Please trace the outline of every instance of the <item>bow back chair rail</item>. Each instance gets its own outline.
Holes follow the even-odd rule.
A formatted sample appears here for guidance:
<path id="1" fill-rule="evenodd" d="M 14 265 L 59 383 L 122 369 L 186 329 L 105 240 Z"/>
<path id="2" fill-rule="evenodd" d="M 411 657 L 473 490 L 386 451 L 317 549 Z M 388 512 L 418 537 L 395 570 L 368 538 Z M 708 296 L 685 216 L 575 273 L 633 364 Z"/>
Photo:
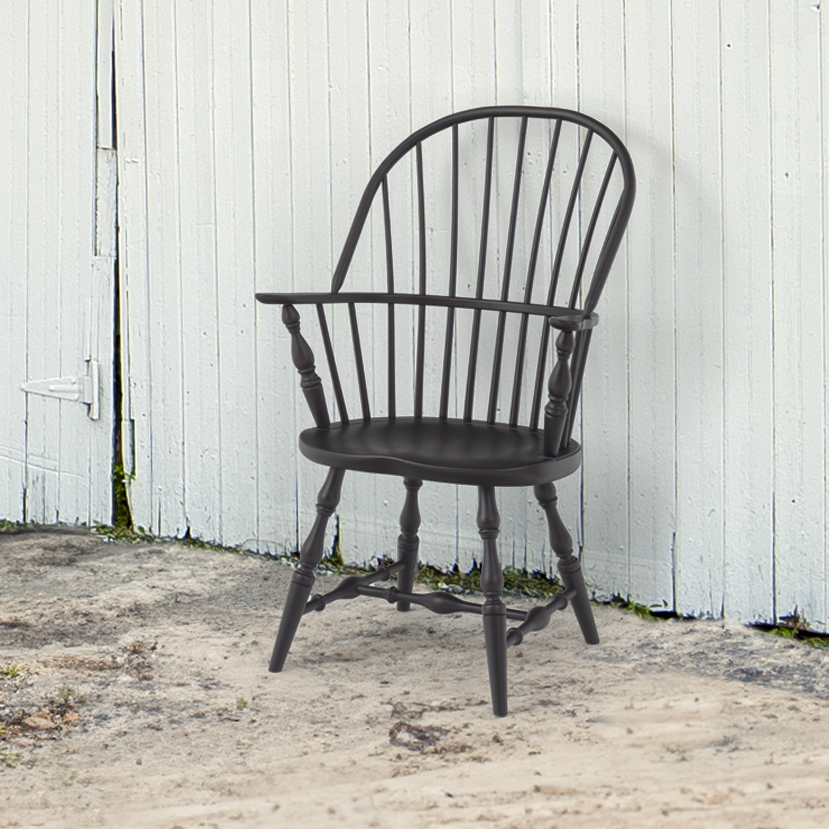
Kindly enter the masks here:
<path id="1" fill-rule="evenodd" d="M 301 453 L 329 470 L 319 493 L 314 524 L 302 546 L 280 622 L 269 670 L 281 672 L 303 613 L 360 596 L 384 598 L 406 612 L 413 603 L 437 613 L 472 613 L 482 615 L 493 713 L 507 715 L 507 649 L 548 624 L 552 613 L 571 603 L 586 643 L 599 641 L 579 561 L 558 510 L 555 481 L 578 471 L 582 449 L 572 436 L 591 334 L 599 319 L 595 310 L 627 225 L 635 195 L 635 176 L 628 150 L 609 128 L 583 113 L 555 108 L 495 106 L 454 113 L 414 132 L 379 165 L 362 196 L 327 293 L 258 293 L 259 302 L 280 305 L 301 387 L 316 425 L 298 436 Z M 311 596 L 315 568 L 322 559 L 327 522 L 339 504 L 344 473 L 350 470 L 402 477 L 405 490 L 396 560 L 364 576 L 349 576 L 330 593 Z M 420 514 L 417 495 L 424 480 L 478 486 L 477 526 L 483 545 L 480 605 L 444 592 L 412 592 L 418 562 Z M 504 580 L 496 544 L 500 523 L 495 488 L 530 486 L 546 518 L 563 590 L 548 603 L 526 611 L 507 608 L 502 599 Z M 361 236 L 374 236 L 386 291 L 343 292 Z M 409 247 L 402 267 L 393 247 L 391 181 L 396 169 L 408 175 Z M 313 351 L 300 329 L 298 306 L 314 305 L 335 406 L 329 407 Z M 387 348 L 364 355 L 359 323 L 364 305 L 386 307 Z M 444 178 L 442 210 L 426 200 L 425 157 L 442 134 L 442 154 L 429 187 Z M 347 305 L 348 349 L 335 348 L 325 307 Z M 397 350 L 395 309 L 408 305 L 414 336 Z M 474 198 L 461 199 L 461 183 L 474 167 L 478 175 Z M 366 372 L 375 359 L 386 364 L 376 390 Z M 444 246 L 441 261 L 426 251 L 441 232 Z M 346 391 L 359 398 L 359 415 L 348 412 Z M 483 316 L 491 321 L 492 336 L 481 334 Z M 396 587 L 371 586 L 394 575 Z M 475 239 L 462 238 L 461 226 L 475 229 Z M 537 334 L 537 349 L 527 341 L 533 323 Z M 408 290 L 398 291 L 401 273 L 408 278 Z M 395 369 L 409 361 L 403 383 Z M 478 162 L 462 157 L 476 146 Z M 341 375 L 340 364 L 348 360 L 351 374 Z M 384 415 L 370 406 L 382 399 Z M 507 618 L 520 624 L 507 631 Z M 530 149 L 530 134 L 539 150 Z"/>

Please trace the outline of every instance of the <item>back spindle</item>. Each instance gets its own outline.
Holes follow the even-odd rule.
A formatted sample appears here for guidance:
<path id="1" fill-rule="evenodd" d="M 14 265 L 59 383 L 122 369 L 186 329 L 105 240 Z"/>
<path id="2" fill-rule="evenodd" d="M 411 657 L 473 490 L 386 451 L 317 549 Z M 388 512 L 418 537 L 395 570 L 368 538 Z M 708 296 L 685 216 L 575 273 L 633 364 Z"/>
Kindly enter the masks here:
<path id="1" fill-rule="evenodd" d="M 419 256 L 419 292 L 421 296 L 426 295 L 426 268 L 427 264 L 426 243 L 425 201 L 422 146 L 418 142 L 416 150 Z M 423 397 L 425 346 L 426 309 L 424 304 L 419 304 L 418 311 L 414 411 L 415 418 L 421 418 L 423 411 Z"/>
<path id="2" fill-rule="evenodd" d="M 394 305 L 389 303 L 387 310 L 387 323 L 388 327 L 387 346 L 387 362 L 388 372 L 387 376 L 388 410 L 390 419 L 396 417 L 395 341 L 395 320 Z M 387 277 L 387 293 L 394 293 L 395 288 L 394 279 L 393 252 L 388 181 L 384 176 L 382 183 L 382 191 Z"/>
<path id="3" fill-rule="evenodd" d="M 317 304 L 317 312 L 325 351 L 330 373 L 336 401 L 340 417 L 340 421 L 344 424 L 348 424 L 349 420 L 340 378 L 332 345 L 328 324 L 323 305 Z"/>
<path id="4" fill-rule="evenodd" d="M 455 297 L 457 286 L 458 230 L 459 157 L 458 146 L 458 127 L 456 123 L 452 128 L 452 192 L 450 258 L 449 277 L 449 296 Z M 447 311 L 439 413 L 440 420 L 446 421 L 448 414 L 448 403 L 453 339 L 454 335 L 455 309 L 448 306 Z"/>
<path id="5" fill-rule="evenodd" d="M 494 133 L 495 118 L 488 118 L 486 165 L 481 227 L 476 294 L 476 300 L 483 297 L 490 210 L 493 161 Z M 474 393 L 480 331 L 481 309 L 475 309 L 473 318 L 463 419 L 467 422 L 471 421 L 474 399 Z"/>
<path id="6" fill-rule="evenodd" d="M 315 371 L 314 355 L 312 350 L 300 331 L 300 316 L 293 305 L 284 305 L 282 312 L 282 320 L 291 335 L 291 350 L 293 362 L 300 375 L 300 384 L 317 427 L 321 429 L 327 429 L 330 424 L 330 420 L 321 379 Z"/>
<path id="7" fill-rule="evenodd" d="M 358 385 L 361 403 L 361 407 L 364 420 L 369 421 L 371 417 L 367 385 L 356 310 L 354 303 L 348 303 L 349 316 L 356 367 L 358 378 Z"/>
<path id="8" fill-rule="evenodd" d="M 528 119 L 524 117 L 521 122 L 515 171 L 506 250 L 505 255 L 504 273 L 502 284 L 501 301 L 506 302 L 509 298 L 509 292 L 519 200 L 524 151 Z M 492 372 L 487 422 L 491 424 L 495 423 L 497 408 L 506 318 L 506 311 L 499 312 Z"/>

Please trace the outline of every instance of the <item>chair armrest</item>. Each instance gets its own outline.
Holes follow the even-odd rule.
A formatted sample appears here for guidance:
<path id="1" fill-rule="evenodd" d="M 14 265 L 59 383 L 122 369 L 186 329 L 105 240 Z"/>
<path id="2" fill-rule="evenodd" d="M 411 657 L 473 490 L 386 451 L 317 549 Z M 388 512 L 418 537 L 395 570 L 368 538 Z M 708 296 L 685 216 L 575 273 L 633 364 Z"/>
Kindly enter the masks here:
<path id="1" fill-rule="evenodd" d="M 598 323 L 598 316 L 595 312 L 587 316 L 579 309 L 468 297 L 393 293 L 361 292 L 323 293 L 256 293 L 256 299 L 263 304 L 294 305 L 313 304 L 355 304 L 364 303 L 420 305 L 462 308 L 521 313 L 547 317 L 551 326 L 561 331 L 578 331 L 592 328 Z"/>

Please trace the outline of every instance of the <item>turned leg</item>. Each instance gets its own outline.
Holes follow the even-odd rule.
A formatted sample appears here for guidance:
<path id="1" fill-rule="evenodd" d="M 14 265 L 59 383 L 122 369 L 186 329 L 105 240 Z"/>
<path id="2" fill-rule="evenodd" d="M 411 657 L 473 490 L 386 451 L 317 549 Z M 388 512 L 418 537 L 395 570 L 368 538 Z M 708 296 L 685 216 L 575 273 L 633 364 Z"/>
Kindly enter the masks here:
<path id="1" fill-rule="evenodd" d="M 300 564 L 298 570 L 294 571 L 282 615 L 276 641 L 269 668 L 270 672 L 278 672 L 282 669 L 306 605 L 315 578 L 314 569 L 323 556 L 326 528 L 330 517 L 339 503 L 344 470 L 331 468 L 319 493 L 316 510 L 317 514 L 312 528 L 300 549 Z"/>
<path id="2" fill-rule="evenodd" d="M 585 641 L 589 644 L 599 644 L 599 638 L 584 581 L 578 557 L 574 556 L 572 539 L 561 519 L 557 509 L 557 493 L 553 483 L 534 486 L 534 493 L 547 518 L 551 546 L 557 557 L 557 565 L 564 587 L 575 589 L 576 594 L 571 603 Z"/>
<path id="3" fill-rule="evenodd" d="M 404 483 L 406 490 L 405 502 L 400 517 L 401 533 L 398 538 L 398 561 L 404 562 L 404 570 L 397 575 L 397 587 L 402 592 L 408 593 L 412 592 L 418 564 L 419 538 L 417 533 L 421 522 L 421 517 L 418 505 L 418 491 L 422 485 L 422 481 L 410 478 L 405 478 Z M 410 610 L 410 601 L 397 601 L 397 609 L 404 612 Z"/>
<path id="4" fill-rule="evenodd" d="M 493 713 L 499 717 L 507 716 L 506 613 L 506 609 L 501 597 L 504 584 L 503 571 L 498 557 L 496 540 L 499 533 L 500 518 L 496 503 L 494 486 L 478 486 L 479 497 L 477 523 L 484 548 L 481 577 L 481 589 L 485 597 L 482 613 Z"/>

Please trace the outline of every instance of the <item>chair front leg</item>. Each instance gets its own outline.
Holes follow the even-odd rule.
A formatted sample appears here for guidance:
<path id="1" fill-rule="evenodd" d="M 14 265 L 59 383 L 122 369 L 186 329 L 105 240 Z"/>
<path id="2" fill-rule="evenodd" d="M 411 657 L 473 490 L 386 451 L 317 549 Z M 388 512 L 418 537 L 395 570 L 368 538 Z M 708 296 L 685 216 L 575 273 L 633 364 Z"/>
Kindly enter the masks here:
<path id="1" fill-rule="evenodd" d="M 578 557 L 574 555 L 572 539 L 557 510 L 557 492 L 553 483 L 534 486 L 534 493 L 547 518 L 551 546 L 557 557 L 557 566 L 565 588 L 575 588 L 576 594 L 571 603 L 585 641 L 589 644 L 599 644 L 599 638 Z"/>
<path id="2" fill-rule="evenodd" d="M 500 518 L 496 503 L 494 486 L 479 486 L 477 522 L 484 549 L 481 576 L 481 589 L 485 597 L 482 612 L 493 713 L 500 718 L 507 715 L 506 610 L 502 597 L 504 582 L 502 567 L 498 556 L 496 540 L 499 534 Z"/>
<path id="3" fill-rule="evenodd" d="M 423 481 L 405 477 L 404 482 L 406 490 L 406 495 L 403 509 L 400 516 L 401 533 L 398 538 L 398 560 L 404 563 L 404 570 L 397 575 L 397 587 L 402 592 L 411 593 L 418 564 L 419 541 L 418 532 L 421 521 L 421 517 L 418 504 L 418 493 Z M 410 610 L 410 601 L 398 601 L 396 606 L 398 611 L 404 612 Z"/>
<path id="4" fill-rule="evenodd" d="M 323 556 L 325 536 L 328 520 L 338 505 L 341 495 L 341 488 L 345 470 L 331 468 L 319 493 L 316 509 L 317 515 L 311 530 L 300 549 L 300 564 L 298 570 L 294 571 L 283 611 L 269 668 L 269 672 L 281 672 L 301 619 L 315 579 L 314 569 Z"/>

